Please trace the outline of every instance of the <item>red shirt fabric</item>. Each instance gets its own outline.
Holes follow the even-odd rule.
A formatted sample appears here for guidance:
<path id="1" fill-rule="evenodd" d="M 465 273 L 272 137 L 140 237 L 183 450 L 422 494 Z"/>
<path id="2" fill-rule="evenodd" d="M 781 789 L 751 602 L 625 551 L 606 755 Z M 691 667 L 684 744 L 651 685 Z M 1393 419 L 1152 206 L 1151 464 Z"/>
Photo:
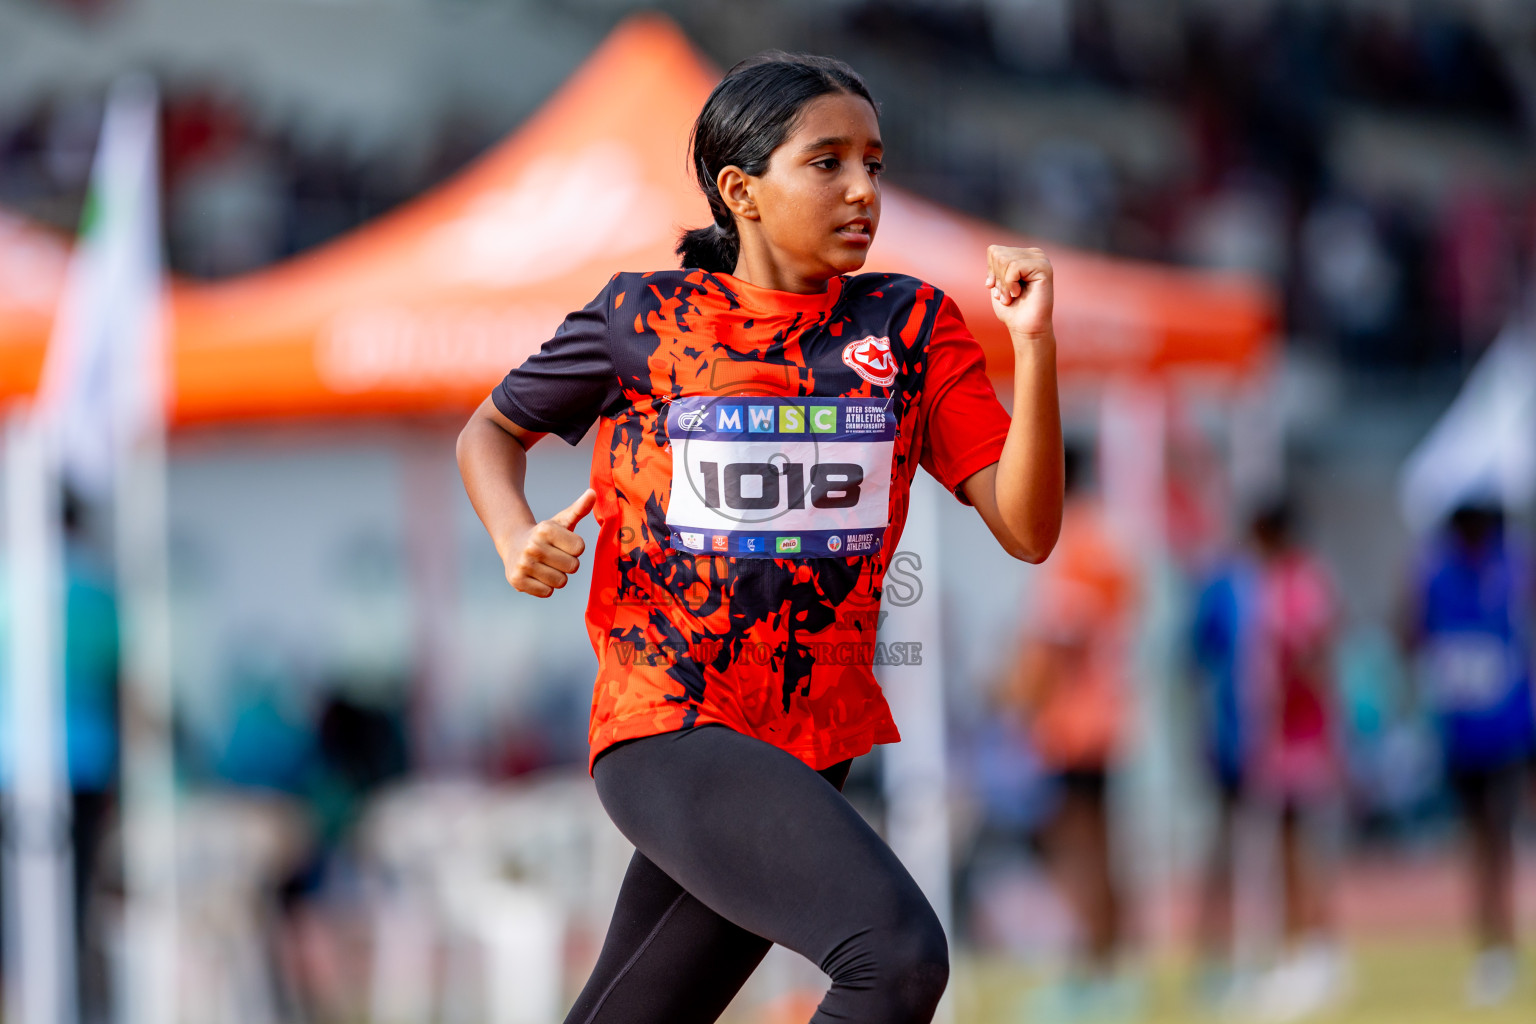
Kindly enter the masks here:
<path id="1" fill-rule="evenodd" d="M 577 442 L 598 423 L 590 480 L 598 495 L 587 628 L 598 662 L 590 729 L 591 760 L 618 741 L 716 723 L 776 745 L 818 770 L 900 738 L 872 669 L 883 577 L 905 522 L 910 483 L 920 464 L 960 499 L 963 480 L 999 460 L 1010 421 L 986 375 L 983 355 L 954 302 L 928 284 L 900 275 L 868 274 L 832 279 L 825 294 L 805 295 L 762 289 L 725 274 L 685 270 L 620 274 L 492 392 L 496 407 L 518 426 Z"/>
<path id="2" fill-rule="evenodd" d="M 1257 637 L 1260 660 L 1259 695 L 1267 728 L 1261 730 L 1257 752 L 1258 781 L 1266 791 L 1291 799 L 1317 799 L 1336 791 L 1340 767 L 1335 741 L 1335 694 L 1330 659 L 1332 639 L 1338 617 L 1336 593 L 1326 568 L 1310 554 L 1292 550 L 1264 564 L 1260 575 L 1260 617 Z"/>

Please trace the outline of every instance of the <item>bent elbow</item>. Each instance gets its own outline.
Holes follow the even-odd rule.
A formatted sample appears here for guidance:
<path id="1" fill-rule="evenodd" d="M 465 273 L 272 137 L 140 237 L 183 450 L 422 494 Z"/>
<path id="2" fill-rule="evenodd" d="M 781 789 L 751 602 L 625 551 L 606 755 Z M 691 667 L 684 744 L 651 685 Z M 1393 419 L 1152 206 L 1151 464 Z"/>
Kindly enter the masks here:
<path id="1" fill-rule="evenodd" d="M 1044 563 L 1052 552 L 1059 537 L 1059 523 L 1057 528 L 1052 530 L 1048 534 L 1043 531 L 1037 531 L 1035 536 L 1029 536 L 1013 545 L 1008 546 L 1009 553 L 1016 559 L 1032 564 Z"/>
<path id="2" fill-rule="evenodd" d="M 1054 543 L 1040 547 L 1027 547 L 1022 545 L 1010 550 L 1010 554 L 1018 560 L 1032 564 L 1039 564 L 1045 562 L 1053 549 Z"/>

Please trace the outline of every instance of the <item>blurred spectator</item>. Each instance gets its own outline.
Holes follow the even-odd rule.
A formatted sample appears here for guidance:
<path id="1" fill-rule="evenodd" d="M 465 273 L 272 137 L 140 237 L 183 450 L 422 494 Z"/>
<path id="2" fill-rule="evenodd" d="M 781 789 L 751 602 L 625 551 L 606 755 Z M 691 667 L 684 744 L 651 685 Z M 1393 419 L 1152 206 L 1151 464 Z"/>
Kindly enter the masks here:
<path id="1" fill-rule="evenodd" d="M 272 989 L 267 998 L 296 1010 L 305 1021 L 345 1019 L 357 1013 L 358 994 L 350 989 L 345 966 L 354 957 L 348 935 L 366 915 L 359 908 L 362 884 L 353 844 L 356 824 L 372 795 L 410 769 L 401 707 L 364 701 L 352 693 L 398 693 L 403 688 L 352 679 L 328 679 L 314 704 L 291 699 L 301 680 L 271 661 L 252 657 L 241 664 L 236 682 L 238 697 L 231 732 L 213 763 L 218 781 L 240 789 L 265 791 L 261 805 L 269 816 L 286 814 L 299 824 L 291 842 L 299 847 L 281 866 L 280 876 L 263 882 L 264 924 L 273 928 L 271 960 L 261 978 Z M 230 806 L 243 805 L 243 797 L 227 797 Z"/>
<path id="2" fill-rule="evenodd" d="M 1049 884 L 1042 875 L 1037 839 L 1043 822 L 1054 812 L 1056 804 L 1053 776 L 1040 761 L 1009 685 L 992 686 L 980 718 L 949 747 L 957 759 L 957 774 L 973 803 L 955 802 L 951 809 L 965 836 L 957 846 L 955 891 L 964 896 L 956 904 L 955 932 L 974 944 L 1024 958 L 1060 948 L 1066 918 L 1055 904 L 1040 913 L 1040 903 L 1021 894 L 1050 895 Z"/>
<path id="3" fill-rule="evenodd" d="M 1273 181 L 1261 175 L 1235 173 L 1221 190 L 1194 204 L 1185 219 L 1180 244 L 1186 259 L 1198 265 L 1257 274 L 1273 279 L 1279 278 L 1286 268 L 1286 212 L 1284 195 Z"/>
<path id="4" fill-rule="evenodd" d="M 1338 728 L 1333 656 L 1338 611 L 1327 570 L 1295 538 L 1293 513 L 1288 505 L 1278 504 L 1263 511 L 1253 522 L 1252 537 L 1260 568 L 1258 600 L 1256 696 L 1259 710 L 1254 733 L 1254 779 L 1260 797 L 1280 809 L 1279 835 L 1286 958 L 1272 973 L 1260 997 L 1277 1017 L 1295 1017 L 1330 1004 L 1342 994 L 1343 964 L 1334 939 L 1335 924 L 1329 870 L 1318 847 L 1317 815 L 1335 801 L 1342 776 L 1335 738 Z"/>
<path id="5" fill-rule="evenodd" d="M 1117 204 L 1115 176 L 1106 155 L 1098 146 L 1085 141 L 1053 140 L 1035 147 L 1018 187 L 1012 191 L 1024 198 L 1023 208 L 1004 212 L 1005 220 L 1022 225 L 1030 234 L 1041 238 L 1086 248 L 1103 249 L 1108 245 L 1111 225 Z"/>
<path id="6" fill-rule="evenodd" d="M 302 794 L 315 753 L 314 726 L 297 695 L 302 681 L 274 651 L 263 651 L 253 644 L 235 653 L 226 686 L 231 709 L 227 735 L 198 737 L 213 749 L 192 749 L 181 759 L 187 764 L 206 764 L 217 783 L 289 794 Z"/>
<path id="7" fill-rule="evenodd" d="M 1533 614 L 1536 610 L 1536 569 L 1529 551 L 1508 536 L 1500 507 L 1471 504 L 1458 507 L 1441 533 L 1430 541 L 1415 578 L 1408 633 L 1410 646 L 1418 655 L 1423 696 L 1440 721 L 1446 769 L 1459 802 L 1468 838 L 1468 865 L 1473 895 L 1472 923 L 1479 954 L 1468 982 L 1467 1001 L 1480 1007 L 1509 1000 L 1516 986 L 1519 960 L 1515 951 L 1514 830 L 1525 771 L 1536 748 L 1536 713 L 1533 709 L 1531 671 Z"/>
<path id="8" fill-rule="evenodd" d="M 332 847 L 346 841 L 368 798 L 385 784 L 404 775 L 408 768 L 402 708 L 376 706 L 348 696 L 344 687 L 337 687 L 325 698 L 317 726 L 318 755 L 309 789 L 319 820 L 322 839 Z"/>
<path id="9" fill-rule="evenodd" d="M 279 894 L 282 910 L 280 956 L 286 992 L 310 1020 L 346 1019 L 358 1015 L 361 1001 L 350 988 L 345 965 L 352 956 L 350 932 L 367 917 L 355 830 L 371 799 L 382 787 L 406 774 L 409 764 L 401 707 L 366 702 L 349 694 L 358 689 L 378 691 L 375 687 L 348 686 L 344 679 L 329 684 L 318 715 L 313 756 L 306 773 L 305 798 L 317 842 L 309 855 L 281 885 Z"/>
<path id="10" fill-rule="evenodd" d="M 1007 66 L 1028 70 L 1057 70 L 1067 63 L 1070 55 L 1072 8 L 1071 0 L 984 0 L 983 7 L 986 13 L 998 61 Z"/>
<path id="11" fill-rule="evenodd" d="M 1375 623 L 1356 625 L 1341 637 L 1336 658 L 1340 700 L 1348 743 L 1344 753 L 1349 773 L 1349 791 L 1356 839 L 1364 844 L 1376 839 L 1398 844 L 1423 834 L 1442 803 L 1441 757 L 1433 726 L 1413 697 L 1398 645 L 1392 631 Z"/>
<path id="12" fill-rule="evenodd" d="M 172 238 L 183 254 L 183 264 L 188 272 L 201 277 L 223 277 L 253 270 L 271 263 L 282 253 L 285 208 L 281 170 L 259 144 L 247 142 L 217 157 L 202 161 L 185 173 L 168 214 Z"/>
<path id="13" fill-rule="evenodd" d="M 1067 499 L 1060 539 L 1039 575 L 1035 601 L 1014 680 L 1014 700 L 1027 719 L 1030 740 L 1043 765 L 1055 776 L 1056 806 L 1045 822 L 1043 837 L 1048 864 L 1077 921 L 1080 946 L 1071 977 L 1042 993 L 1037 1013 L 1045 1019 L 1073 1020 L 1126 1015 L 1134 1010 L 1139 996 L 1130 981 L 1116 973 L 1127 931 L 1121 889 L 1115 870 L 1108 802 L 1109 777 L 1119 760 L 1129 719 L 1128 650 L 1137 584 L 1134 563 L 1110 529 L 1097 498 L 1085 492 L 1081 452 L 1069 447 L 1066 474 Z"/>
<path id="14" fill-rule="evenodd" d="M 64 706 L 67 763 L 71 794 L 71 833 L 74 863 L 74 899 L 81 1019 L 86 1024 L 108 1021 L 111 1008 L 108 963 L 97 897 L 104 887 L 115 886 L 122 873 L 120 866 L 108 863 L 107 852 L 114 848 L 105 842 L 117 814 L 120 752 L 119 729 L 119 631 L 118 610 L 111 577 L 96 554 L 85 529 L 83 503 L 71 492 L 65 491 L 62 508 L 65 548 L 65 675 Z"/>
<path id="15" fill-rule="evenodd" d="M 1459 340 L 1463 351 L 1479 352 L 1504 325 L 1517 297 L 1519 264 L 1512 226 L 1514 219 L 1493 194 L 1475 189 L 1464 189 L 1446 204 L 1439 231 L 1436 285 L 1447 322 L 1443 325 Z"/>
<path id="16" fill-rule="evenodd" d="M 1206 997 L 1224 1001 L 1233 995 L 1232 955 L 1237 836 L 1241 810 L 1251 802 L 1277 809 L 1285 957 L 1264 981 L 1258 996 L 1268 1012 L 1287 1019 L 1322 1008 L 1342 993 L 1343 963 L 1335 944 L 1330 884 L 1312 829 L 1342 780 L 1335 739 L 1337 729 L 1332 657 L 1336 615 L 1332 584 L 1324 567 L 1295 540 L 1289 506 L 1277 502 L 1253 518 L 1247 549 L 1231 556 L 1201 591 L 1195 612 L 1193 647 L 1199 672 L 1205 750 L 1218 793 L 1216 832 L 1202 890 L 1199 944 L 1205 966 L 1202 984 Z"/>
<path id="17" fill-rule="evenodd" d="M 1257 618 L 1258 566 L 1247 552 L 1236 552 L 1217 569 L 1198 596 L 1192 631 L 1192 653 L 1196 669 L 1198 718 L 1204 756 L 1216 794 L 1215 830 L 1203 880 L 1197 942 L 1203 965 L 1202 995 L 1214 1002 L 1226 1001 L 1233 978 L 1235 855 L 1238 814 L 1244 798 L 1252 716 L 1253 630 Z"/>
<path id="18" fill-rule="evenodd" d="M 1520 74 L 1521 4 L 1215 4 L 1173 0 L 906 0 L 843 3 L 816 22 L 820 49 L 865 57 L 896 155 L 896 181 L 971 214 L 1034 232 L 1037 237 L 1134 256 L 1248 270 L 1271 277 L 1287 297 L 1286 321 L 1353 369 L 1455 367 L 1462 349 L 1484 345 L 1515 303 L 1533 238 L 1515 225 L 1532 202 L 1529 123 L 1536 108 L 1536 78 Z M 196 71 L 164 75 L 166 208 L 172 269 L 204 278 L 240 274 L 336 237 L 442 180 L 496 140 L 510 121 L 503 95 L 466 95 L 444 106 L 435 146 L 407 154 L 386 138 L 357 149 L 306 130 L 303 117 L 251 79 Z M 0 202 L 72 231 L 77 219 L 100 108 L 99 95 L 57 87 L 0 111 Z M 742 37 L 703 0 L 687 0 L 669 7 L 716 56 L 741 53 Z M 801 16 L 757 22 L 757 44 L 798 47 Z M 1085 123 L 1060 113 L 1080 100 L 1104 114 Z M 1423 160 L 1443 143 L 1468 159 Z M 990 112 L 1013 109 L 1021 116 L 1002 125 Z M 970 111 L 972 96 L 999 105 Z"/>
<path id="19" fill-rule="evenodd" d="M 1348 197 L 1332 197 L 1316 205 L 1307 215 L 1302 227 L 1301 257 L 1306 287 L 1317 316 L 1311 326 L 1333 336 L 1346 356 L 1364 362 L 1380 362 L 1389 357 L 1401 304 L 1402 272 L 1386 243 L 1371 210 L 1364 204 Z"/>

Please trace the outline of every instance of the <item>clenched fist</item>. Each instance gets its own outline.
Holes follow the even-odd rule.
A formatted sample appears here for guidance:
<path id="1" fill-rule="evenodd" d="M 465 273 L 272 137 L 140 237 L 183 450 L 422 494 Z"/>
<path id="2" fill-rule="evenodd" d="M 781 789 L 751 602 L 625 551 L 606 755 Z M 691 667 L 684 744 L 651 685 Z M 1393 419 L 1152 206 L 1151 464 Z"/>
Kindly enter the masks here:
<path id="1" fill-rule="evenodd" d="M 1028 341 L 1048 337 L 1052 334 L 1053 270 L 1042 249 L 1036 248 L 1018 248 L 994 245 L 987 249 L 988 272 L 985 285 L 991 291 L 993 311 L 1009 330 L 1015 341 Z"/>

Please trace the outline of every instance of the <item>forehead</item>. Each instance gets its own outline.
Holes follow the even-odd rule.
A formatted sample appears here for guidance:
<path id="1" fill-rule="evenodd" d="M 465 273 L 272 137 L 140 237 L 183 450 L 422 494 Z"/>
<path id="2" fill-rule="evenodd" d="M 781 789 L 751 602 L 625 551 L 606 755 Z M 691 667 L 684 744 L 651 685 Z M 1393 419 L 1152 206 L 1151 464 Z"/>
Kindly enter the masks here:
<path id="1" fill-rule="evenodd" d="M 839 92 L 820 96 L 808 102 L 801 110 L 792 131 L 783 144 L 788 147 L 799 147 L 819 139 L 834 138 L 847 139 L 856 146 L 881 144 L 878 118 L 871 104 L 860 96 Z"/>

